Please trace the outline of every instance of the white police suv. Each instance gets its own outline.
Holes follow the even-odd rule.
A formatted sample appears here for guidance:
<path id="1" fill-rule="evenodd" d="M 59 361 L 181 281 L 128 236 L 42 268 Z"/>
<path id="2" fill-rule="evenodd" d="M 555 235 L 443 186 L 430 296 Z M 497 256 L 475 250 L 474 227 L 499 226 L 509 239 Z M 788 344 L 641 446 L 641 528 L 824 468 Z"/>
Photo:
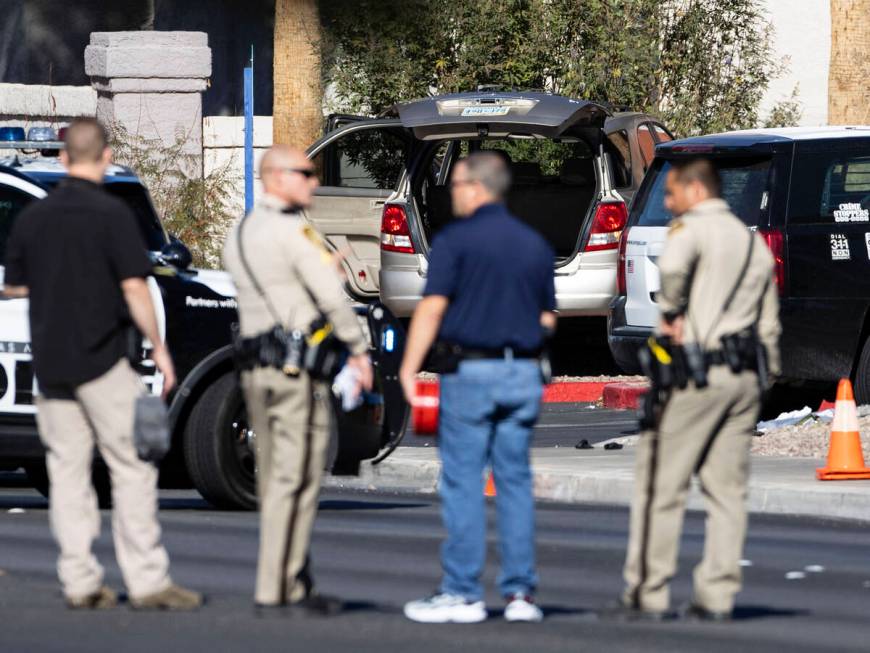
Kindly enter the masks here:
<path id="1" fill-rule="evenodd" d="M 105 188 L 132 207 L 154 265 L 154 274 L 148 280 L 158 315 L 161 333 L 172 353 L 179 381 L 169 403 L 174 445 L 161 465 L 162 487 L 194 487 L 214 505 L 230 508 L 255 508 L 255 435 L 249 427 L 231 355 L 231 325 L 237 321 L 235 290 L 226 272 L 192 269 L 190 253 L 182 243 L 165 232 L 144 186 L 128 167 L 112 166 L 105 177 Z M 355 473 L 360 460 L 386 456 L 396 446 L 404 433 L 409 413 L 396 378 L 403 337 L 402 326 L 379 304 L 357 308 L 371 338 L 378 390 L 376 398 L 350 414 L 336 410 L 336 442 L 332 462 L 334 473 Z M 48 491 L 43 449 L 36 430 L 34 396 L 39 392 L 31 362 L 27 299 L 1 299 L 0 304 L 0 469 L 24 468 L 34 485 L 44 493 Z M 0 282 L 2 279 L 6 242 L 16 216 L 29 203 L 45 196 L 66 174 L 56 157 L 15 155 L 0 159 Z M 130 357 L 148 387 L 156 394 L 162 382 L 147 354 L 150 346 L 131 330 Z M 95 485 L 103 503 L 108 503 L 108 482 L 105 467 L 97 460 L 94 472 Z M 0 145 L 29 151 L 44 150 L 48 144 L 23 142 L 23 135 Z"/>

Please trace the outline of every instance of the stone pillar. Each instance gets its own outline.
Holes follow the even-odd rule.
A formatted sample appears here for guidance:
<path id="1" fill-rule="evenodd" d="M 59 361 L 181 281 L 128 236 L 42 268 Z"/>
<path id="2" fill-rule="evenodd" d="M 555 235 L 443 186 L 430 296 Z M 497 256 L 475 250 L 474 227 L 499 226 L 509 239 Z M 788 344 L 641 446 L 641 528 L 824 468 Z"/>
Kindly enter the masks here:
<path id="1" fill-rule="evenodd" d="M 85 50 L 85 70 L 97 92 L 96 117 L 105 124 L 122 126 L 130 135 L 161 142 L 170 147 L 181 140 L 188 163 L 185 167 L 189 175 L 202 176 L 202 109 L 201 94 L 206 88 L 211 71 L 211 50 L 208 46 L 207 34 L 202 32 L 135 31 L 131 32 L 96 32 L 90 34 L 90 43 Z"/>

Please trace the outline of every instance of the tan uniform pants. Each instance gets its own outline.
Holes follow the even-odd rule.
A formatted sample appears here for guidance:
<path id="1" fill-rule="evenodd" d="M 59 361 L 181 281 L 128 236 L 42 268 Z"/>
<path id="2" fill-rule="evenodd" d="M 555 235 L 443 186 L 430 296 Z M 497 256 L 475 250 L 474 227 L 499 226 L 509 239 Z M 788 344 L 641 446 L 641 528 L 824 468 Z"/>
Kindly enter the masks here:
<path id="1" fill-rule="evenodd" d="M 37 420 L 40 437 L 47 450 L 46 461 L 51 488 L 50 499 L 50 522 L 54 536 L 59 546 L 58 573 L 65 595 L 70 598 L 84 597 L 96 591 L 103 583 L 103 570 L 91 550 L 93 540 L 100 534 L 100 520 L 97 499 L 91 480 L 93 450 L 95 443 L 110 471 L 113 501 L 112 526 L 115 552 L 130 596 L 136 599 L 163 590 L 170 584 L 168 555 L 160 542 L 161 531 L 157 519 L 157 468 L 138 459 L 133 442 L 134 407 L 136 398 L 145 390 L 139 378 L 126 360 L 121 360 L 106 373 L 96 379 L 69 390 L 70 399 L 37 398 Z"/>
<path id="2" fill-rule="evenodd" d="M 747 517 L 745 505 L 751 439 L 761 409 L 757 377 L 752 371 L 734 375 L 726 367 L 718 366 L 710 370 L 708 387 L 699 390 L 691 386 L 674 392 L 664 411 L 657 436 L 649 432 L 642 435 L 636 453 L 635 489 L 631 510 L 629 543 L 624 575 L 627 585 L 623 597 L 626 603 L 649 611 L 663 611 L 669 608 L 669 581 L 675 573 L 687 493 L 693 473 L 697 473 L 707 510 L 704 557 L 694 572 L 694 602 L 708 610 L 725 612 L 732 611 L 735 596 L 741 585 L 740 561 L 746 533 Z"/>
<path id="3" fill-rule="evenodd" d="M 330 407 L 325 385 L 312 382 L 306 373 L 297 378 L 286 377 L 281 371 L 269 368 L 259 368 L 242 374 L 242 382 L 249 418 L 256 435 L 257 457 L 257 482 L 260 511 L 260 542 L 255 597 L 257 603 L 270 605 L 301 600 L 311 588 L 307 573 L 307 559 L 329 438 Z"/>

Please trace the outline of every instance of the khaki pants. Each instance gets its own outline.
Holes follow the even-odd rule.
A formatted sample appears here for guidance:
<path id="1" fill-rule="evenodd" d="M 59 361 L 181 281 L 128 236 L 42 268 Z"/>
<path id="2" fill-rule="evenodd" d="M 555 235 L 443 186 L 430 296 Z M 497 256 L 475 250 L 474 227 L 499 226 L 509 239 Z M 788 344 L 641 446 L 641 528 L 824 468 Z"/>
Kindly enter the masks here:
<path id="1" fill-rule="evenodd" d="M 745 505 L 751 439 L 760 411 L 760 394 L 756 375 L 749 371 L 735 376 L 726 367 L 718 366 L 710 370 L 708 387 L 699 390 L 691 386 L 674 392 L 664 410 L 658 434 L 644 432 L 636 452 L 635 490 L 631 510 L 629 543 L 624 575 L 627 585 L 623 597 L 626 603 L 649 611 L 663 611 L 669 608 L 669 582 L 675 572 L 687 494 L 692 474 L 697 473 L 707 510 L 704 555 L 694 574 L 694 602 L 710 611 L 727 612 L 732 610 L 735 596 L 741 585 L 740 560 L 746 533 L 747 517 Z"/>
<path id="2" fill-rule="evenodd" d="M 113 498 L 112 525 L 115 551 L 130 597 L 140 598 L 165 589 L 170 583 L 167 554 L 160 542 L 160 529 L 157 519 L 157 469 L 151 464 L 138 459 L 133 442 L 134 407 L 136 398 L 144 391 L 141 381 L 126 360 L 121 360 L 106 373 L 94 380 L 68 390 L 69 399 L 38 397 L 37 402 L 37 421 L 41 439 L 47 450 L 46 461 L 51 488 L 50 501 L 50 520 L 53 533 L 60 548 L 58 571 L 65 595 L 70 598 L 84 597 L 96 591 L 103 583 L 103 570 L 91 550 L 93 540 L 100 534 L 100 518 L 96 496 L 91 480 L 91 467 L 95 443 L 109 468 Z"/>
<path id="3" fill-rule="evenodd" d="M 307 573 L 308 552 L 328 444 L 330 409 L 325 385 L 312 382 L 306 373 L 297 378 L 286 377 L 281 371 L 269 368 L 259 368 L 242 374 L 242 382 L 249 418 L 256 435 L 257 457 L 257 481 L 260 510 L 260 542 L 255 597 L 257 603 L 269 605 L 302 600 L 310 589 L 311 581 Z"/>

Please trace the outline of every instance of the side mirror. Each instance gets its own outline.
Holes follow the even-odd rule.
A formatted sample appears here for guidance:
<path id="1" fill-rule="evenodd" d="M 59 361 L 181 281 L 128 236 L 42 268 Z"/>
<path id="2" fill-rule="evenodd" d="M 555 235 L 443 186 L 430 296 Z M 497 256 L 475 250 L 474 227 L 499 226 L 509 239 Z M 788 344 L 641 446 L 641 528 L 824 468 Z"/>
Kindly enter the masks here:
<path id="1" fill-rule="evenodd" d="M 192 263 L 192 255 L 189 249 L 183 243 L 173 236 L 170 236 L 170 242 L 161 249 L 161 258 L 163 263 L 174 266 L 179 269 L 186 269 L 190 267 Z"/>

